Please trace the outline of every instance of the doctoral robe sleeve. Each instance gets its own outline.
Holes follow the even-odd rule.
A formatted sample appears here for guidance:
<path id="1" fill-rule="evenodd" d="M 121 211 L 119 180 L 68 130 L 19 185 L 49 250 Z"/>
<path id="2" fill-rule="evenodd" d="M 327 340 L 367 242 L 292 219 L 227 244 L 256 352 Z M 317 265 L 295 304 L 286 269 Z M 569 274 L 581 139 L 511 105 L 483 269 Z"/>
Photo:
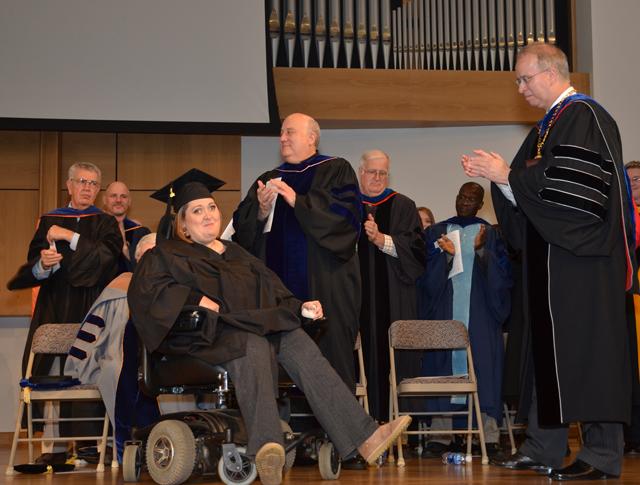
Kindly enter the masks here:
<path id="1" fill-rule="evenodd" d="M 481 256 L 476 253 L 476 263 L 473 271 L 480 271 L 483 280 L 482 285 L 484 296 L 484 303 L 496 322 L 501 325 L 508 319 L 511 309 L 511 295 L 512 279 L 511 266 L 505 246 L 493 227 L 487 226 L 485 244 Z"/>
<path id="2" fill-rule="evenodd" d="M 49 226 L 43 223 L 42 218 L 38 224 L 36 231 L 29 246 L 27 256 L 27 262 L 20 267 L 16 273 L 7 284 L 8 290 L 15 290 L 39 286 L 43 280 L 39 280 L 34 277 L 32 271 L 33 266 L 37 263 L 40 258 L 40 252 L 44 249 L 51 247 L 46 238 L 46 236 Z"/>
<path id="3" fill-rule="evenodd" d="M 75 251 L 70 249 L 68 245 L 64 245 L 60 251 L 63 256 L 60 267 L 66 272 L 68 281 L 72 286 L 81 287 L 106 286 L 115 276 L 117 272 L 117 262 L 123 247 L 123 239 L 116 220 L 113 216 L 99 216 L 94 232 L 83 234 L 80 237 Z"/>
<path id="4" fill-rule="evenodd" d="M 421 292 L 418 298 L 419 304 L 419 317 L 425 319 L 451 319 L 450 308 L 452 296 L 452 287 L 448 275 L 451 268 L 451 262 L 447 257 L 447 253 L 434 246 L 435 241 L 447 230 L 441 223 L 428 227 L 425 233 L 426 251 L 426 270 L 420 278 L 418 286 Z"/>
<path id="5" fill-rule="evenodd" d="M 491 192 L 494 209 L 502 233 L 509 242 L 510 246 L 516 250 L 522 251 L 524 247 L 526 239 L 526 217 L 519 206 L 515 205 L 507 198 L 496 184 L 492 182 L 491 187 Z M 531 157 L 531 151 L 536 142 L 537 132 L 534 127 L 529 133 L 512 162 L 511 169 L 515 170 L 525 166 L 525 160 Z"/>
<path id="6" fill-rule="evenodd" d="M 264 174 L 259 177 L 250 188 L 246 196 L 239 205 L 233 215 L 233 226 L 235 231 L 232 237 L 232 240 L 251 253 L 256 256 L 261 257 L 261 250 L 264 246 L 264 237 L 263 232 L 265 221 L 258 221 L 259 203 L 257 196 L 258 180 L 266 184 L 268 180 L 275 176 L 273 171 Z"/>
<path id="7" fill-rule="evenodd" d="M 552 128 L 544 147 L 542 158 L 534 165 L 513 167 L 508 178 L 518 206 L 545 241 L 563 248 L 579 256 L 605 256 L 610 254 L 617 241 L 616 227 L 622 227 L 620 207 L 621 199 L 620 167 L 611 159 L 620 153 L 610 153 L 609 148 L 620 146 L 619 135 L 615 126 L 607 131 L 614 134 L 604 139 L 601 128 L 615 123 L 602 116 L 598 120 L 590 107 L 581 101 L 569 105 Z"/>
<path id="8" fill-rule="evenodd" d="M 128 299 L 133 321 L 138 333 L 148 350 L 155 351 L 168 333 L 185 305 L 191 293 L 191 287 L 176 282 L 170 271 L 170 264 L 179 264 L 157 247 L 147 252 L 138 265 L 128 290 Z"/>
<path id="9" fill-rule="evenodd" d="M 355 254 L 356 246 L 362 221 L 362 214 L 361 201 L 356 174 L 350 164 L 345 159 L 336 159 L 319 167 L 314 177 L 312 186 L 307 194 L 297 194 L 294 209 L 295 215 L 304 233 L 318 245 L 328 250 L 338 258 L 345 261 L 350 259 Z"/>
<path id="10" fill-rule="evenodd" d="M 397 252 L 397 258 L 389 255 L 385 256 L 388 264 L 399 280 L 406 284 L 414 284 L 424 271 L 426 261 L 425 246 L 421 224 L 415 203 L 411 200 L 398 194 L 399 199 L 394 202 L 393 210 L 391 216 L 391 229 L 390 234 Z"/>

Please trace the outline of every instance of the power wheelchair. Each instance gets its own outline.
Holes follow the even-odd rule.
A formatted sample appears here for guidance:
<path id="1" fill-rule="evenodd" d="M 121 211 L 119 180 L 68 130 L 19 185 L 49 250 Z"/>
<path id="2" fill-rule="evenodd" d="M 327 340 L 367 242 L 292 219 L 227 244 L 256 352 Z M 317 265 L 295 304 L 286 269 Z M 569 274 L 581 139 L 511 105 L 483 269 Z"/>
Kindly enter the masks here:
<path id="1" fill-rule="evenodd" d="M 161 416 L 159 421 L 149 426 L 133 429 L 131 439 L 125 443 L 122 464 L 124 482 L 138 482 L 142 469 L 146 469 L 153 480 L 160 485 L 178 485 L 193 477 L 212 478 L 217 475 L 224 484 L 243 485 L 252 483 L 257 477 L 256 465 L 246 454 L 247 432 L 236 404 L 231 384 L 224 368 L 187 355 L 162 355 L 142 348 L 139 382 L 143 392 L 154 397 L 164 394 L 177 395 L 214 395 L 213 409 L 173 413 Z M 322 430 L 315 429 L 297 434 L 293 433 L 287 422 L 282 421 L 286 456 L 284 474 L 292 467 L 296 457 L 296 450 L 301 449 L 317 461 L 322 479 L 334 480 L 339 477 L 341 469 L 340 457 L 333 444 Z M 286 383 L 281 385 L 281 391 L 287 394 L 295 391 L 293 384 Z M 199 313 L 195 312 L 191 316 L 193 325 L 198 325 Z"/>

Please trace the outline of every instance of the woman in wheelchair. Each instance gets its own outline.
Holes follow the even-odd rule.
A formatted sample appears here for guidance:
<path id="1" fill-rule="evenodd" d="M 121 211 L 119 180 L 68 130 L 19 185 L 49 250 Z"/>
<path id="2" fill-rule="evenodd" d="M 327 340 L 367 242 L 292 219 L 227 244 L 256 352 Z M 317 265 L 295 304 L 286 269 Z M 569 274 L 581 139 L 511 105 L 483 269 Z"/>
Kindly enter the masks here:
<path id="1" fill-rule="evenodd" d="M 278 277 L 259 260 L 234 243 L 220 240 L 221 213 L 211 194 L 222 182 L 200 171 L 192 170 L 153 195 L 171 203 L 176 213 L 171 238 L 162 241 L 142 258 L 133 277 L 128 294 L 133 321 L 147 349 L 167 354 L 189 354 L 212 364 L 219 364 L 226 368 L 235 386 L 236 397 L 249 436 L 247 454 L 254 457 L 262 484 L 281 484 L 285 455 L 282 430 L 276 401 L 277 361 L 281 364 L 298 387 L 302 389 L 316 417 L 344 459 L 359 452 L 369 464 L 373 463 L 409 425 L 412 418 L 405 416 L 380 427 L 366 413 L 301 326 L 302 315 L 313 321 L 324 317 L 320 301 L 299 302 L 287 289 Z M 195 309 L 205 312 L 206 317 L 198 328 L 181 327 L 179 331 L 171 331 L 181 314 Z"/>

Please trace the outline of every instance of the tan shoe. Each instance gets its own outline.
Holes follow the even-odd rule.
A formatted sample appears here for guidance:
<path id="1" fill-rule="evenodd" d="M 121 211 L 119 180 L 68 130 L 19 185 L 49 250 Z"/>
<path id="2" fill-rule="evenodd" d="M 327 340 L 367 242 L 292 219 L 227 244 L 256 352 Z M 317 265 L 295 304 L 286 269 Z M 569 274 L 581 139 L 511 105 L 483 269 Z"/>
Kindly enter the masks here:
<path id="1" fill-rule="evenodd" d="M 411 416 L 402 416 L 378 428 L 363 444 L 358 447 L 359 452 L 369 465 L 374 464 L 377 460 L 409 426 L 412 420 Z"/>
<path id="2" fill-rule="evenodd" d="M 265 485 L 280 485 L 282 482 L 282 472 L 285 461 L 285 451 L 282 445 L 274 442 L 270 442 L 263 445 L 256 454 L 255 462 L 261 483 Z"/>

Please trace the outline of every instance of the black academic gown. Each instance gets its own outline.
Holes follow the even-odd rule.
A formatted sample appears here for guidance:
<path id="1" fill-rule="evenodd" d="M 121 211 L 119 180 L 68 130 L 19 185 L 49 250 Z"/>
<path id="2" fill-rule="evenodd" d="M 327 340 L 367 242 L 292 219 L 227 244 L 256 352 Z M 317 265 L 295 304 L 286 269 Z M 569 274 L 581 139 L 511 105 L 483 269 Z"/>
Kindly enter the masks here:
<path id="1" fill-rule="evenodd" d="M 128 299 L 134 324 L 138 333 L 148 350 L 169 354 L 188 354 L 213 364 L 221 364 L 245 355 L 248 331 L 259 335 L 269 335 L 299 327 L 301 303 L 287 290 L 277 276 L 258 259 L 233 242 L 225 242 L 225 253 L 219 254 L 203 245 L 176 240 L 167 240 L 145 253 L 134 274 L 128 292 Z M 196 308 L 203 295 L 220 305 L 220 312 L 206 311 L 207 317 L 200 329 L 169 332 L 182 311 Z"/>
<path id="2" fill-rule="evenodd" d="M 360 316 L 360 328 L 367 380 L 370 415 L 378 420 L 387 421 L 389 417 L 389 371 L 388 328 L 394 320 L 417 319 L 415 281 L 424 271 L 425 256 L 420 220 L 414 201 L 401 194 L 388 190 L 376 198 L 364 198 L 364 212 L 373 214 L 380 232 L 390 235 L 397 251 L 398 257 L 387 255 L 370 242 L 363 229 L 358 243 L 358 251 L 362 280 L 363 295 Z M 412 377 L 419 374 L 421 353 L 403 352 L 398 359 L 397 368 L 398 375 L 402 377 Z"/>
<path id="3" fill-rule="evenodd" d="M 537 130 L 532 129 L 512 162 L 509 180 L 518 207 L 508 201 L 497 186 L 492 185 L 493 202 L 502 231 L 512 246 L 523 253 L 524 303 L 525 327 L 522 342 L 512 342 L 521 346 L 520 374 L 522 382 L 520 416 L 526 416 L 535 374 L 539 420 L 542 425 L 587 421 L 629 422 L 630 413 L 631 370 L 625 306 L 625 293 L 628 277 L 634 275 L 629 256 L 633 258 L 629 200 L 625 183 L 620 136 L 615 122 L 607 112 L 591 99 L 573 101 L 561 112 L 544 145 L 541 158 L 532 162 L 536 150 Z"/>
<path id="4" fill-rule="evenodd" d="M 265 261 L 268 267 L 274 270 L 293 294 L 302 301 L 316 299 L 321 301 L 326 319 L 312 334 L 322 352 L 350 389 L 355 389 L 355 373 L 353 350 L 357 333 L 361 298 L 360 273 L 356 248 L 362 218 L 357 178 L 351 165 L 344 159 L 316 155 L 298 164 L 284 163 L 278 168 L 262 174 L 258 179 L 264 183 L 279 176 L 297 192 L 295 208 L 289 207 L 281 196 L 277 199 L 271 232 L 263 233 L 264 223 L 257 220 L 259 205 L 256 193 L 257 181 L 252 186 L 234 214 L 235 241 Z"/>
<path id="5" fill-rule="evenodd" d="M 86 313 L 103 289 L 116 275 L 118 258 L 123 244 L 122 237 L 115 218 L 102 212 L 78 218 L 74 216 L 43 215 L 28 250 L 27 261 L 8 283 L 8 289 L 13 290 L 40 286 L 23 356 L 23 372 L 26 368 L 33 335 L 38 326 L 44 323 L 78 323 L 83 321 Z M 72 251 L 66 241 L 56 241 L 57 251 L 63 255 L 60 268 L 49 277 L 43 280 L 37 280 L 32 273 L 32 269 L 39 259 L 41 250 L 50 248 L 45 236 L 52 225 L 57 225 L 81 234 L 76 249 Z M 49 373 L 51 359 L 41 359 L 34 363 L 34 373 Z"/>
<path id="6" fill-rule="evenodd" d="M 436 320 L 448 320 L 453 318 L 454 292 L 452 280 L 448 277 L 452 265 L 446 253 L 434 247 L 436 240 L 448 232 L 448 225 L 450 221 L 462 226 L 478 223 L 485 225 L 485 244 L 481 250 L 476 250 L 472 269 L 470 297 L 466 303 L 469 307 L 468 329 L 477 381 L 481 411 L 500 422 L 502 414 L 502 392 L 504 348 L 502 328 L 510 313 L 511 268 L 505 247 L 496 230 L 482 219 L 457 217 L 428 227 L 425 233 L 427 252 L 427 269 L 419 282 L 419 314 L 421 319 Z M 452 351 L 431 351 L 425 354 L 423 362 L 424 375 L 452 375 Z M 450 397 L 428 400 L 429 410 L 445 411 L 454 409 Z"/>

